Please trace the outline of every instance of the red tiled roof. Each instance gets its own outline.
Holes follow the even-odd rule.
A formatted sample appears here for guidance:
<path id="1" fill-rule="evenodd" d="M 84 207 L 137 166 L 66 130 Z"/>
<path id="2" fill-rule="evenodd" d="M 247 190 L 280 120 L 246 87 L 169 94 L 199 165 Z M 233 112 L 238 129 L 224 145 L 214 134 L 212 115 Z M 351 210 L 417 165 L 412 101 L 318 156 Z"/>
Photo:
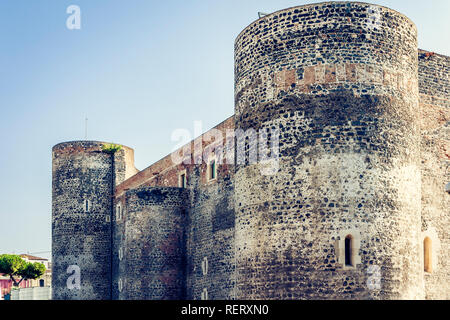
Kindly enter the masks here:
<path id="1" fill-rule="evenodd" d="M 29 260 L 41 260 L 48 261 L 48 259 L 34 256 L 27 254 L 21 254 L 19 255 L 23 258 L 27 258 Z"/>

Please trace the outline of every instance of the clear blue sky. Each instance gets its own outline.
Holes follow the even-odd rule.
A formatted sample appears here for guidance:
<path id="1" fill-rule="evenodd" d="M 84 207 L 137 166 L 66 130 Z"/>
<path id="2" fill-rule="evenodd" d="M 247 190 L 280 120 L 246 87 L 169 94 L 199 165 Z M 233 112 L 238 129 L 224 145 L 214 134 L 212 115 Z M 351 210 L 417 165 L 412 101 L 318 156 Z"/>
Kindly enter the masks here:
<path id="1" fill-rule="evenodd" d="M 193 129 L 193 120 L 202 120 L 205 131 L 233 114 L 233 60 L 234 40 L 240 31 L 257 18 L 257 11 L 267 12 L 318 1 L 265 0 L 189 1 L 114 0 L 0 0 L 0 93 L 2 152 L 0 159 L 0 252 L 31 253 L 51 250 L 51 147 L 59 142 L 84 139 L 84 118 L 89 117 L 88 139 L 117 142 L 135 148 L 136 167 L 142 169 L 169 153 L 175 144 L 170 139 L 172 131 L 177 128 Z M 389 7 L 408 15 L 416 24 L 419 31 L 419 47 L 450 56 L 450 0 L 393 0 L 371 2 Z M 67 30 L 66 25 L 66 9 L 71 3 L 81 7 L 81 30 Z M 51 256 L 45 253 L 37 255 Z"/>

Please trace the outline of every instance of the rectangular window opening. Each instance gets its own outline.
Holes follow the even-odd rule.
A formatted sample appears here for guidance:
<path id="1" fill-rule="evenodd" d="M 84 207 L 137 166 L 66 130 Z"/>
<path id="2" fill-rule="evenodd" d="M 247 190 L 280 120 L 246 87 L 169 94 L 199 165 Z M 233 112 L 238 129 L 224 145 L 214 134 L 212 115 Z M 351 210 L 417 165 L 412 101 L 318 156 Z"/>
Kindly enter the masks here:
<path id="1" fill-rule="evenodd" d="M 122 208 L 120 204 L 119 203 L 116 207 L 116 220 L 119 221 L 122 219 Z"/>
<path id="2" fill-rule="evenodd" d="M 346 238 L 345 239 L 345 265 L 348 266 L 353 266 L 352 259 L 352 246 L 351 248 L 352 243 L 352 239 L 348 237 Z"/>
<path id="3" fill-rule="evenodd" d="M 184 188 L 186 188 L 187 183 L 186 178 L 186 174 L 184 173 L 180 175 L 179 187 Z"/>

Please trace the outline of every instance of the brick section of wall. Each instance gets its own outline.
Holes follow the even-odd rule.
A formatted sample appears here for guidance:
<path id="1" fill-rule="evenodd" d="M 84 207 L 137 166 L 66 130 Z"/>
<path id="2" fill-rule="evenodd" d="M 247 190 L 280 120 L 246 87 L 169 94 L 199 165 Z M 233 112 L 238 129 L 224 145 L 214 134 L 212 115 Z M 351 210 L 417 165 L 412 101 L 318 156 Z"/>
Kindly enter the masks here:
<path id="1" fill-rule="evenodd" d="M 359 85 L 364 84 L 365 86 L 376 85 L 385 85 L 394 90 L 400 90 L 404 92 L 409 92 L 414 90 L 414 86 L 417 86 L 417 80 L 412 77 L 408 77 L 396 69 L 383 68 L 375 62 L 371 65 L 367 65 L 354 63 L 342 63 L 333 65 L 329 64 L 322 64 L 294 69 L 283 69 L 274 73 L 274 83 L 268 94 L 277 96 L 281 91 L 288 91 L 289 89 L 297 87 L 300 92 L 311 93 L 326 92 L 340 86 L 348 88 L 358 89 L 356 92 L 363 94 L 369 91 L 365 88 L 361 89 Z M 359 84 L 353 88 L 352 84 Z"/>
<path id="2" fill-rule="evenodd" d="M 235 180 L 237 299 L 374 299 L 423 298 L 423 271 L 420 264 L 420 245 L 417 239 L 420 232 L 420 173 L 416 28 L 408 18 L 388 8 L 360 3 L 333 2 L 296 7 L 276 12 L 254 22 L 239 35 L 235 45 L 235 109 L 236 129 L 280 127 L 280 171 L 274 176 L 263 176 L 258 165 L 240 165 L 236 167 Z M 341 257 L 343 238 L 347 231 L 358 241 L 355 261 L 361 261 L 353 268 L 344 267 Z M 374 272 L 369 266 L 379 266 L 382 287 L 367 286 Z"/>
<path id="3" fill-rule="evenodd" d="M 192 165 L 176 164 L 172 161 L 172 155 L 167 155 L 167 156 L 158 161 L 147 168 L 139 172 L 122 183 L 117 186 L 115 196 L 119 197 L 123 194 L 125 190 L 131 189 L 143 186 L 169 186 L 178 187 L 178 173 L 185 169 L 189 170 L 198 165 Z M 187 158 L 191 158 L 191 163 L 193 164 L 195 156 L 194 152 L 196 149 L 195 144 L 202 142 L 201 146 L 204 148 L 214 140 L 209 138 L 208 135 L 214 129 L 223 133 L 223 140 L 227 129 L 234 129 L 234 116 L 232 116 L 205 133 L 191 142 L 175 151 L 173 153 L 180 153 L 185 147 L 189 150 Z M 206 172 L 206 166 L 204 162 L 202 162 L 201 169 L 203 173 Z M 206 183 L 205 175 L 203 175 L 202 184 Z"/>
<path id="4" fill-rule="evenodd" d="M 419 49 L 419 88 L 420 96 L 422 140 L 421 150 L 422 168 L 422 233 L 421 237 L 422 245 L 425 237 L 430 237 L 432 245 L 432 273 L 425 273 L 426 299 L 450 299 L 450 275 L 448 271 L 448 263 L 450 256 L 450 240 L 448 230 L 450 223 L 450 196 L 444 192 L 445 186 L 450 180 L 450 104 L 449 100 L 450 86 L 450 57 L 440 55 L 425 51 Z"/>
<path id="5" fill-rule="evenodd" d="M 185 272 L 186 266 L 185 235 L 187 194 L 185 189 L 165 187 L 147 187 L 127 191 L 123 197 L 116 200 L 116 204 L 121 203 L 124 209 L 122 219 L 113 218 L 115 222 L 114 229 L 113 270 L 113 299 L 139 300 L 177 300 L 186 298 L 186 280 Z"/>

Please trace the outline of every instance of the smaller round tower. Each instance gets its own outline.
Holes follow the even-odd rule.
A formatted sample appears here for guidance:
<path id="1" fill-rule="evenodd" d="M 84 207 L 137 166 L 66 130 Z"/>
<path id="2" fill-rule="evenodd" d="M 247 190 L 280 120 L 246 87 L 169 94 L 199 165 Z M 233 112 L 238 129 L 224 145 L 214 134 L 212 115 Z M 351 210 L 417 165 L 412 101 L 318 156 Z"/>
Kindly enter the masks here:
<path id="1" fill-rule="evenodd" d="M 52 148 L 52 277 L 53 299 L 60 300 L 107 300 L 111 298 L 111 231 L 112 197 L 116 183 L 120 183 L 135 171 L 133 163 L 133 150 L 123 146 L 115 155 L 110 152 L 104 152 L 103 147 L 106 143 L 94 141 L 74 141 L 58 144 Z"/>

